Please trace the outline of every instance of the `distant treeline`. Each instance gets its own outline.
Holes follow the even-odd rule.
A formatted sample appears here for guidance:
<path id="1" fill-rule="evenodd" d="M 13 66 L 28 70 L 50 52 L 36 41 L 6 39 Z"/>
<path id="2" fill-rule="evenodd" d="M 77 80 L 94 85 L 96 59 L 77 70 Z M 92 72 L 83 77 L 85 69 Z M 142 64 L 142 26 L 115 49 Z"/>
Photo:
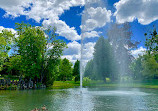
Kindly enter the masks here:
<path id="1" fill-rule="evenodd" d="M 93 80 L 102 80 L 106 83 L 106 78 L 110 78 L 111 81 L 121 80 L 125 81 L 131 79 L 137 80 L 152 79 L 158 79 L 158 35 L 156 31 L 156 29 L 154 29 L 152 33 L 147 34 L 147 32 L 145 35 L 146 39 L 145 46 L 147 47 L 147 51 L 141 56 L 140 54 L 138 58 L 134 58 L 131 53 L 131 50 L 133 50 L 137 49 L 137 45 L 140 43 L 132 40 L 132 30 L 131 32 L 129 23 L 125 23 L 127 24 L 120 24 L 122 25 L 115 24 L 111 25 L 107 32 L 107 38 L 101 37 L 99 39 L 96 43 L 95 47 L 94 48 L 93 59 L 88 62 L 85 69 L 84 76 L 89 78 Z"/>
<path id="2" fill-rule="evenodd" d="M 56 80 L 70 80 L 74 77 L 75 81 L 77 81 L 79 77 L 79 66 L 76 66 L 76 64 L 79 65 L 79 61 L 76 61 L 73 71 L 72 64 L 68 59 L 61 59 L 61 56 L 63 51 L 67 46 L 65 42 L 57 38 L 58 36 L 56 33 L 56 29 L 52 27 L 48 28 L 50 29 L 45 30 L 41 27 L 36 27 L 32 26 L 29 24 L 20 23 L 16 23 L 16 29 L 17 33 L 16 35 L 12 33 L 12 32 L 5 29 L 0 34 L 0 72 L 1 76 L 5 76 L 6 75 L 10 77 L 15 76 L 22 77 L 29 80 L 30 78 L 35 82 L 40 82 L 48 86 L 54 84 L 52 83 Z M 11 52 L 11 54 L 8 53 Z"/>

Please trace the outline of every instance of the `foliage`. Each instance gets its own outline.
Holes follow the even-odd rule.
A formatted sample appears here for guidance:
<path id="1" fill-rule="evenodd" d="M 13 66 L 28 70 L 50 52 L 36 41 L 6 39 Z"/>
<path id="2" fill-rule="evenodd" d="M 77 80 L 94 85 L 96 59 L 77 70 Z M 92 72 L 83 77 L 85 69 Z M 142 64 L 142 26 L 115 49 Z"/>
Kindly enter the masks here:
<path id="1" fill-rule="evenodd" d="M 44 49 L 46 46 L 45 34 L 44 31 L 41 30 L 40 27 L 32 27 L 31 25 L 23 24 L 16 24 L 16 28 L 19 35 L 20 36 L 16 38 L 16 44 L 18 54 L 21 56 L 21 64 L 23 71 L 24 76 L 25 74 L 25 78 L 33 78 L 31 79 L 35 80 L 35 78 L 39 78 L 40 77 L 39 73 L 40 75 L 41 66 L 40 68 L 42 61 L 41 62 L 42 56 L 43 52 L 44 54 Z"/>
<path id="2" fill-rule="evenodd" d="M 156 57 L 153 55 L 149 55 L 148 53 L 144 54 L 146 55 L 140 56 L 132 62 L 131 67 L 130 65 L 133 74 L 133 78 L 136 80 L 145 79 L 154 79 L 158 78 L 158 62 L 156 61 Z"/>
<path id="3" fill-rule="evenodd" d="M 90 83 L 91 81 L 92 80 L 88 77 L 84 77 L 83 80 L 83 84 L 86 85 Z"/>
<path id="4" fill-rule="evenodd" d="M 73 74 L 72 74 L 75 78 L 75 82 L 80 80 L 80 61 L 78 59 L 75 63 L 73 70 Z"/>
<path id="5" fill-rule="evenodd" d="M 158 50 L 158 35 L 156 29 L 154 29 L 153 32 L 149 33 L 150 34 L 145 33 L 146 39 L 145 45 L 147 48 L 149 53 L 151 53 L 151 50 L 153 52 L 157 52 Z M 148 37 L 147 38 L 147 36 L 148 36 Z"/>
<path id="6" fill-rule="evenodd" d="M 117 67 L 118 65 L 117 72 L 119 73 L 120 77 L 124 75 L 125 77 L 125 75 L 129 75 L 130 73 L 130 69 L 129 67 L 131 63 L 134 58 L 130 53 L 130 50 L 134 49 L 135 48 L 136 48 L 139 43 L 139 42 L 131 40 L 132 36 L 132 31 L 130 29 L 131 27 L 129 23 L 126 23 L 122 24 L 112 24 L 112 25 L 109 29 L 107 33 L 108 39 L 111 44 L 112 44 L 113 48 L 114 52 L 113 50 L 114 57 L 118 62 Z"/>
<path id="7" fill-rule="evenodd" d="M 2 32 L 0 34 L 0 71 L 2 67 L 5 60 L 8 56 L 8 52 L 10 51 L 13 40 L 15 36 L 15 34 L 12 34 L 12 32 L 5 29 L 6 30 L 2 30 Z"/>
<path id="8" fill-rule="evenodd" d="M 134 77 L 134 79 L 141 79 L 139 78 L 146 79 L 158 79 L 158 52 L 157 54 L 158 36 L 155 28 L 152 33 L 146 34 L 148 33 L 145 33 L 146 39 L 145 45 L 147 48 L 147 49 L 146 53 L 142 56 L 139 56 L 136 60 L 135 59 L 131 65 L 131 67 Z M 149 36 L 148 38 L 146 37 Z"/>
<path id="9" fill-rule="evenodd" d="M 43 28 L 39 27 L 34 27 L 28 24 L 21 23 L 17 23 L 16 26 L 17 31 L 19 35 L 16 39 L 15 46 L 17 50 L 18 55 L 22 56 L 21 57 L 21 69 L 26 79 L 32 78 L 33 80 L 37 82 L 41 81 L 43 83 L 47 85 L 51 85 L 55 79 L 56 76 L 59 69 L 58 68 L 60 61 L 60 57 L 64 48 L 66 47 L 66 45 L 63 41 L 59 40 L 56 39 L 58 35 L 55 33 L 57 29 L 49 27 L 49 29 L 47 30 L 43 30 Z"/>
<path id="10" fill-rule="evenodd" d="M 148 79 L 153 78 L 154 79 L 158 78 L 158 62 L 156 60 L 155 56 L 151 55 L 147 55 L 149 54 L 145 55 L 144 56 L 144 60 L 142 62 L 143 69 L 142 72 L 144 77 Z"/>
<path id="11" fill-rule="evenodd" d="M 47 36 L 46 37 L 46 46 L 44 52 L 44 54 L 42 56 L 42 66 L 41 77 L 41 81 L 45 82 L 44 83 L 48 85 L 52 85 L 56 77 L 58 72 L 59 72 L 60 58 L 65 47 L 66 47 L 66 43 L 59 39 L 57 39 L 58 35 L 56 33 L 56 28 L 54 28 L 52 29 L 51 27 L 49 28 L 45 32 Z"/>
<path id="12" fill-rule="evenodd" d="M 113 80 L 117 78 L 117 70 L 116 72 L 117 67 L 116 66 L 117 62 L 114 57 L 113 55 L 113 51 L 112 47 L 106 38 L 105 40 L 104 37 L 100 37 L 96 44 L 94 48 L 94 56 L 93 60 L 90 60 L 87 64 L 85 70 L 85 77 L 88 77 L 93 80 L 104 80 L 102 81 L 106 82 L 106 79 L 104 79 L 109 77 L 112 81 Z"/>
<path id="13" fill-rule="evenodd" d="M 62 59 L 59 67 L 59 71 L 58 80 L 64 81 L 69 80 L 73 79 L 72 78 L 72 64 L 68 59 L 64 58 L 63 61 Z"/>
<path id="14" fill-rule="evenodd" d="M 89 61 L 88 60 L 88 64 L 87 62 L 84 73 L 85 78 L 86 77 L 88 77 L 93 80 L 97 80 L 96 74 L 95 73 L 96 71 L 94 66 L 93 59 Z"/>
<path id="15" fill-rule="evenodd" d="M 130 68 L 132 72 L 132 76 L 134 80 L 137 80 L 140 79 L 138 80 L 142 79 L 143 75 L 143 71 L 142 73 L 143 68 L 142 64 L 143 58 L 143 56 L 140 56 L 137 58 L 131 63 Z"/>
<path id="16" fill-rule="evenodd" d="M 6 71 L 10 76 L 13 75 L 19 76 L 22 75 L 23 70 L 22 72 L 23 69 L 21 67 L 22 62 L 21 61 L 21 56 L 19 55 L 13 55 L 15 56 L 10 56 L 6 62 L 4 64 L 5 68 L 4 66 L 3 70 L 7 70 Z"/>

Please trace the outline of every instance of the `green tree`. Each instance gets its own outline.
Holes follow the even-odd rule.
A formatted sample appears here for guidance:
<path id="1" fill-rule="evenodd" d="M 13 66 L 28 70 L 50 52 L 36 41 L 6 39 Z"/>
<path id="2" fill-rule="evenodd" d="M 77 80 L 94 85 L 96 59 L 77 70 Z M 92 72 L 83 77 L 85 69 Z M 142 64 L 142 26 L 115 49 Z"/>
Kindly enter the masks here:
<path id="1" fill-rule="evenodd" d="M 80 80 L 80 62 L 81 61 L 77 60 L 74 65 L 73 71 L 73 75 L 75 78 L 75 82 Z"/>
<path id="2" fill-rule="evenodd" d="M 104 81 L 105 83 L 106 81 L 106 79 L 105 78 L 110 76 L 110 69 L 109 71 L 110 65 L 109 67 L 110 61 L 110 45 L 108 41 L 104 39 L 105 38 L 101 36 L 98 41 L 97 41 L 95 46 L 94 49 L 94 57 L 93 61 L 94 59 L 94 64 L 96 68 L 97 72 L 96 70 L 97 74 L 97 78 Z"/>
<path id="3" fill-rule="evenodd" d="M 59 39 L 57 39 L 58 35 L 56 33 L 56 28 L 49 27 L 48 30 L 45 30 L 45 34 L 47 35 L 46 38 L 46 42 L 47 40 L 44 52 L 42 55 L 42 64 L 41 68 L 42 66 L 41 77 L 41 81 L 42 81 L 47 85 L 52 85 L 54 81 L 56 78 L 58 71 L 59 73 L 60 58 L 64 49 L 65 48 L 67 47 L 65 42 Z"/>
<path id="4" fill-rule="evenodd" d="M 8 52 L 10 51 L 11 47 L 12 44 L 15 36 L 15 34 L 12 34 L 12 32 L 5 29 L 6 30 L 2 30 L 2 32 L 0 34 L 0 71 L 2 67 L 5 59 L 8 57 Z"/>
<path id="5" fill-rule="evenodd" d="M 21 56 L 19 55 L 13 55 L 15 56 L 10 56 L 6 62 L 5 61 L 3 70 L 7 70 L 5 71 L 9 74 L 7 75 L 14 76 L 12 75 L 18 76 L 22 75 L 22 71 L 21 64 L 22 64 L 21 60 Z"/>
<path id="6" fill-rule="evenodd" d="M 62 81 L 71 80 L 72 78 L 72 64 L 68 59 L 64 58 L 65 59 L 61 60 L 61 63 L 59 67 L 59 74 L 58 79 L 60 79 Z"/>
<path id="7" fill-rule="evenodd" d="M 157 62 L 158 62 L 158 35 L 156 29 L 154 29 L 151 33 L 147 34 L 148 33 L 145 33 L 146 39 L 145 46 L 147 47 L 148 53 L 149 54 L 150 54 L 154 55 Z"/>
<path id="8" fill-rule="evenodd" d="M 116 59 L 118 64 L 117 66 L 118 72 L 121 78 L 121 76 L 129 75 L 127 76 L 129 76 L 131 71 L 129 67 L 131 63 L 134 58 L 130 53 L 130 50 L 135 49 L 139 43 L 140 42 L 134 41 L 130 38 L 132 38 L 132 34 L 131 27 L 129 23 L 124 23 L 126 24 L 112 24 L 107 33 L 108 39 L 108 40 L 112 45 L 113 50 L 115 58 Z"/>
<path id="9" fill-rule="evenodd" d="M 156 61 L 156 57 L 153 55 L 152 55 L 147 54 L 142 57 L 144 57 L 144 61 L 143 59 L 142 64 L 143 68 L 142 73 L 145 79 L 154 79 L 158 78 L 158 62 Z"/>
<path id="10" fill-rule="evenodd" d="M 113 81 L 114 81 L 118 78 L 117 65 L 118 65 L 117 60 L 116 60 L 114 55 L 114 51 L 112 47 L 107 39 L 104 39 L 104 37 L 100 37 L 96 44 L 94 48 L 95 49 L 94 54 L 94 58 L 88 62 L 85 68 L 84 75 L 86 77 L 88 77 L 93 80 L 104 80 L 104 82 L 106 82 L 106 78 L 110 78 L 112 82 Z"/>
<path id="11" fill-rule="evenodd" d="M 142 66 L 143 60 L 143 56 L 140 56 L 137 58 L 131 63 L 130 68 L 132 72 L 132 76 L 134 80 L 139 80 L 143 79 L 143 64 Z"/>
<path id="12" fill-rule="evenodd" d="M 27 77 L 27 79 L 31 78 L 35 81 L 36 80 L 39 78 L 40 78 L 41 65 L 42 53 L 44 53 L 44 49 L 46 46 L 46 42 L 44 30 L 43 32 L 40 28 L 41 27 L 32 27 L 31 25 L 23 24 L 16 24 L 16 28 L 18 32 L 19 36 L 19 37 L 16 38 L 16 44 L 18 51 L 18 53 L 21 57 L 23 73 L 24 73 L 26 79 Z M 23 30 L 20 30 L 21 29 Z"/>
<path id="13" fill-rule="evenodd" d="M 49 27 L 47 30 L 43 30 L 43 28 L 39 27 L 32 27 L 31 25 L 22 23 L 21 24 L 17 23 L 16 26 L 17 31 L 19 35 L 16 39 L 15 45 L 18 53 L 21 57 L 22 64 L 21 65 L 22 70 L 26 79 L 31 78 L 35 81 L 38 82 L 40 81 L 48 86 L 48 85 L 52 85 L 54 81 L 56 76 L 59 69 L 58 67 L 60 62 L 60 57 L 63 51 L 66 46 L 65 42 L 62 41 L 58 39 L 56 39 L 58 35 L 55 33 L 57 29 Z"/>
<path id="14" fill-rule="evenodd" d="M 94 66 L 93 59 L 89 61 L 88 62 L 86 65 L 84 73 L 84 77 L 87 77 L 91 79 L 92 80 L 97 80 L 96 69 Z"/>

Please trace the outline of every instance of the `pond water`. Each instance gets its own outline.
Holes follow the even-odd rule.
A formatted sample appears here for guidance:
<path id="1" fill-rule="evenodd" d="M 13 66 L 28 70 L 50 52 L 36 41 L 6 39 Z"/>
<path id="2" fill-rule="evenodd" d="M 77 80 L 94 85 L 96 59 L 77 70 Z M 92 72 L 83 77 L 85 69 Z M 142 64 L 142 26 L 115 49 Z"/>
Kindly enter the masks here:
<path id="1" fill-rule="evenodd" d="M 42 90 L 36 90 L 14 91 L 0 91 L 0 111 L 29 111 L 35 108 L 36 107 L 40 108 L 45 104 L 49 111 L 158 111 L 158 90 L 146 89 L 122 89 L 100 88 L 84 88 L 82 94 L 80 94 L 80 89 L 78 88 L 75 88 L 71 89 L 64 89 Z"/>

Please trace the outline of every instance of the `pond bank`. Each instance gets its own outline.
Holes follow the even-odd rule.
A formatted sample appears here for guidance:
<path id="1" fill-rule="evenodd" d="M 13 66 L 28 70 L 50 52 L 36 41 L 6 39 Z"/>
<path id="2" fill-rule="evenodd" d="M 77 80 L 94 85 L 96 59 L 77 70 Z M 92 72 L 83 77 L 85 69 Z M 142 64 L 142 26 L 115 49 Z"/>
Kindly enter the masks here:
<path id="1" fill-rule="evenodd" d="M 143 88 L 154 89 L 158 89 L 158 84 L 144 83 L 138 83 L 128 84 L 130 83 L 120 84 L 113 83 L 101 84 L 102 83 L 98 84 L 94 83 L 95 84 L 91 83 L 92 84 L 88 83 L 84 84 L 83 82 L 83 87 L 92 87 L 90 88 L 95 87 L 111 87 L 115 88 L 119 87 L 124 88 Z M 54 86 L 49 87 L 49 89 L 60 89 L 73 88 L 78 87 L 80 86 L 80 82 L 79 81 L 75 83 L 74 81 L 55 81 L 53 85 Z"/>

